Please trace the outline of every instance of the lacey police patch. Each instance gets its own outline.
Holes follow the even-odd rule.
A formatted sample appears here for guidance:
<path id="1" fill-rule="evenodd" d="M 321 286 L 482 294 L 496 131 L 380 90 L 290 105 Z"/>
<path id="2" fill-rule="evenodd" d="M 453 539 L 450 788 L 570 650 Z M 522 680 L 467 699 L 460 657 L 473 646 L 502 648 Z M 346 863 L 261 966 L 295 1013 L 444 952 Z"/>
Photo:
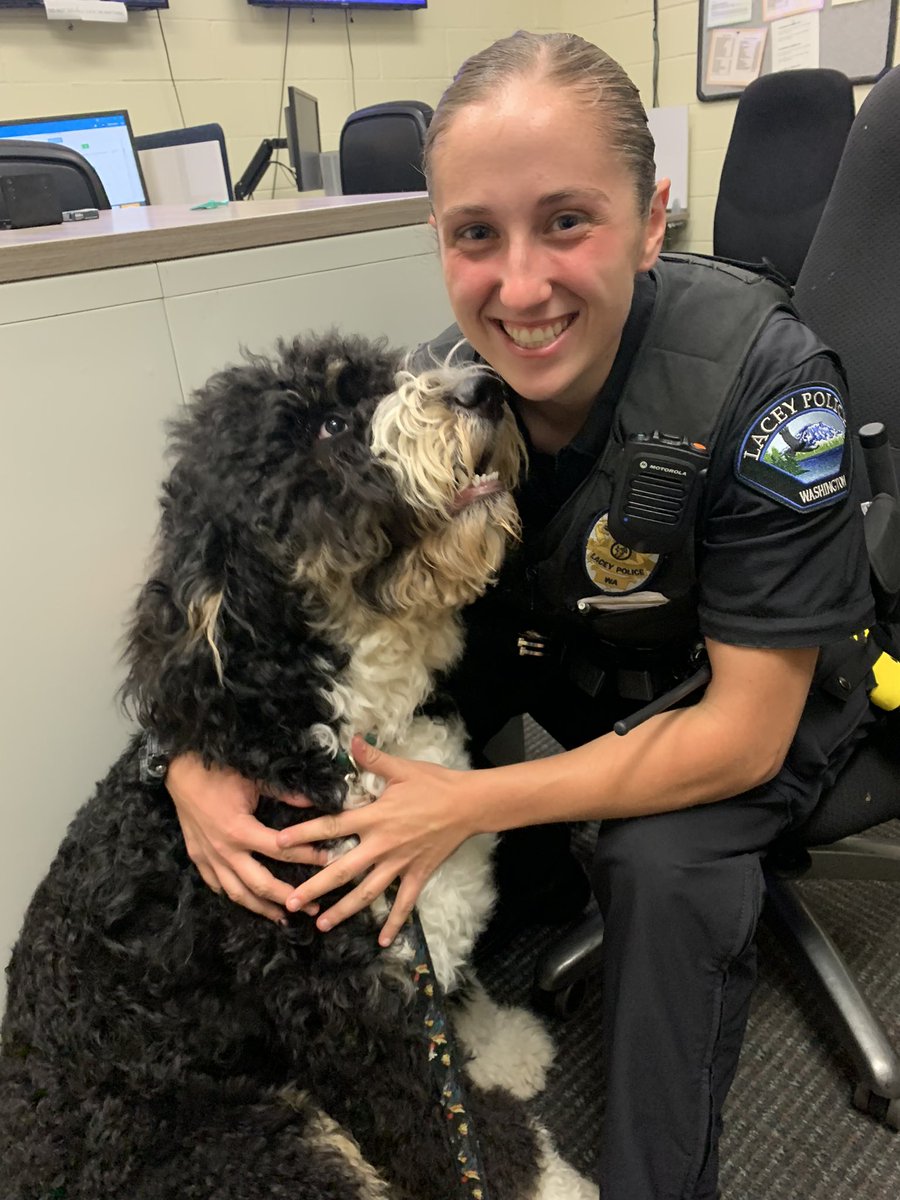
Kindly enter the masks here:
<path id="1" fill-rule="evenodd" d="M 846 494 L 849 480 L 849 461 L 845 453 L 846 425 L 845 409 L 840 396 L 831 385 L 815 383 L 793 389 L 772 401 L 745 432 L 739 444 L 735 463 L 737 477 L 757 490 L 799 511 L 808 511 L 836 502 Z"/>
<path id="2" fill-rule="evenodd" d="M 659 564 L 660 554 L 640 553 L 616 541 L 609 530 L 607 522 L 608 514 L 604 512 L 592 520 L 586 541 L 584 555 L 584 566 L 590 581 L 603 593 L 609 595 L 623 595 L 633 592 L 648 582 Z"/>

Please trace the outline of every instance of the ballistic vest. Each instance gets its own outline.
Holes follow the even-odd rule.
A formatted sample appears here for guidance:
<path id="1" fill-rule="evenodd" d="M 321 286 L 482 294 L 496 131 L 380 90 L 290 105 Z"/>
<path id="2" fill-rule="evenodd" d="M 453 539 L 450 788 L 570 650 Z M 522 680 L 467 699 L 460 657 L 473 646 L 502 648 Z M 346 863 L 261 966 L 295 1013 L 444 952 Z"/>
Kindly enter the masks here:
<path id="1" fill-rule="evenodd" d="M 764 324 L 777 309 L 791 309 L 787 292 L 771 280 L 721 261 L 683 254 L 664 254 L 652 272 L 657 287 L 654 309 L 616 406 L 607 445 L 585 479 L 536 538 L 510 555 L 494 595 L 525 626 L 583 643 L 586 634 L 611 650 L 620 662 L 628 660 L 636 649 L 685 645 L 698 639 L 695 552 L 699 522 L 692 522 L 677 548 L 666 554 L 636 553 L 610 534 L 605 521 L 629 437 L 661 433 L 704 446 L 714 455 L 717 436 L 740 384 L 744 363 Z M 415 367 L 443 358 L 462 337 L 455 326 L 416 353 Z M 476 358 L 468 343 L 462 343 L 455 360 Z"/>

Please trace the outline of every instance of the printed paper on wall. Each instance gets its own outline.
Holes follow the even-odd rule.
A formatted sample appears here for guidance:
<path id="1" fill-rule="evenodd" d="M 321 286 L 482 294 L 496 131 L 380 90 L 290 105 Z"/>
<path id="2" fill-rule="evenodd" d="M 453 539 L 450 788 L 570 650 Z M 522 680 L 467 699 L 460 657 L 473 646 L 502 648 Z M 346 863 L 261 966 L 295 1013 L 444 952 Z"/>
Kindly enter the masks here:
<path id="1" fill-rule="evenodd" d="M 716 29 L 711 32 L 706 73 L 706 86 L 710 87 L 727 85 L 745 87 L 759 76 L 768 27 L 744 29 Z"/>

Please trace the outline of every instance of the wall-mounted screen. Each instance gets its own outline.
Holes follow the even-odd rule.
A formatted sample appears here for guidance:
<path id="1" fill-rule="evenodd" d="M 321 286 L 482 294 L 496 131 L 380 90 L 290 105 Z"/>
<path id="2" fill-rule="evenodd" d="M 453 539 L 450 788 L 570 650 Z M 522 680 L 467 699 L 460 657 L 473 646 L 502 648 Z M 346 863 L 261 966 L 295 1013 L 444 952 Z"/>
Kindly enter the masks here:
<path id="1" fill-rule="evenodd" d="M 169 0 L 124 0 L 127 9 L 134 10 L 165 9 L 169 7 Z M 44 0 L 0 0 L 0 9 L 11 9 L 44 8 Z"/>
<path id="2" fill-rule="evenodd" d="M 276 8 L 298 7 L 311 8 L 332 8 L 355 9 L 367 8 L 396 9 L 427 9 L 427 0 L 248 0 L 249 5 Z"/>

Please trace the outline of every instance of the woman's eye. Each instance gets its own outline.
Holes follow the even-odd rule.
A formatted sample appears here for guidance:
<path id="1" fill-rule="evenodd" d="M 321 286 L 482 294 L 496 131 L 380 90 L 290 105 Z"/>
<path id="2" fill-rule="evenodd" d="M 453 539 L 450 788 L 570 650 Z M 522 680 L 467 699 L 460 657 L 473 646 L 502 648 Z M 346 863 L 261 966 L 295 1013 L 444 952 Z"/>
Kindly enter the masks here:
<path id="1" fill-rule="evenodd" d="M 320 428 L 317 436 L 319 440 L 335 437 L 346 430 L 348 426 L 346 420 L 339 415 L 331 414 L 324 419 Z"/>
<path id="2" fill-rule="evenodd" d="M 487 240 L 491 235 L 492 231 L 487 225 L 481 224 L 476 224 L 465 228 L 459 232 L 458 237 L 463 240 L 472 241 L 478 241 Z"/>
<path id="3" fill-rule="evenodd" d="M 575 228 L 582 224 L 584 219 L 581 215 L 574 213 L 564 213 L 554 218 L 553 225 L 556 229 L 564 231 Z"/>

